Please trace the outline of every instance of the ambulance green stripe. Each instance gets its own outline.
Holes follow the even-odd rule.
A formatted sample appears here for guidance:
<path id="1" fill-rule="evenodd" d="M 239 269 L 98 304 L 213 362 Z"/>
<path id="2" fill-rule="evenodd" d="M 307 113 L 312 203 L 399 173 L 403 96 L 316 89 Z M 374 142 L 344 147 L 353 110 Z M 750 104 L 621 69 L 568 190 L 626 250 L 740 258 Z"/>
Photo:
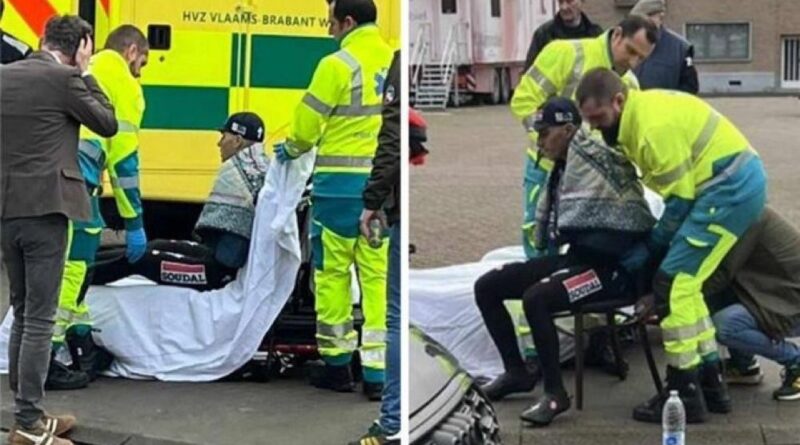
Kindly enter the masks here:
<path id="1" fill-rule="evenodd" d="M 216 87 L 155 86 L 151 85 L 143 85 L 146 104 L 146 110 L 143 118 L 142 129 L 197 130 L 214 130 L 219 128 L 224 122 L 228 114 L 229 98 L 229 89 Z"/>

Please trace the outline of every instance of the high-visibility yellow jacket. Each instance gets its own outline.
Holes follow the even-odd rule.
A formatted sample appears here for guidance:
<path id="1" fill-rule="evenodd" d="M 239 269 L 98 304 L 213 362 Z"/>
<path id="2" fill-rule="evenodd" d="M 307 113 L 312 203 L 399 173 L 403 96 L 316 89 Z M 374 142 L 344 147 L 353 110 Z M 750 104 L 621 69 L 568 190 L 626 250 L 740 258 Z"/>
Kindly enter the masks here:
<path id="1" fill-rule="evenodd" d="M 360 198 L 372 165 L 372 158 L 377 147 L 377 136 L 380 129 L 383 86 L 394 51 L 383 41 L 375 24 L 364 24 L 351 31 L 342 41 L 340 50 L 323 58 L 319 63 L 304 97 L 296 109 L 287 141 L 287 150 L 291 156 L 297 156 L 309 150 L 316 145 L 318 149 L 314 177 L 314 195 L 318 197 L 337 197 Z"/>
<path id="2" fill-rule="evenodd" d="M 574 94 L 583 75 L 591 69 L 602 68 L 614 69 L 609 44 L 610 30 L 597 37 L 571 40 L 556 40 L 549 43 L 536 58 L 532 66 L 522 78 L 514 93 L 511 103 L 511 110 L 515 117 L 520 120 L 528 133 L 534 151 L 537 138 L 537 134 L 533 129 L 534 118 L 537 110 L 552 96 L 562 96 L 574 99 Z M 638 82 L 634 74 L 629 71 L 622 78 L 631 89 L 638 89 Z"/>
<path id="3" fill-rule="evenodd" d="M 698 187 L 713 176 L 712 163 L 747 150 L 753 150 L 744 135 L 726 118 L 701 99 L 681 92 L 664 90 L 643 91 L 629 91 L 622 113 L 618 140 L 624 152 L 641 170 L 643 182 L 666 199 L 674 196 L 687 200 L 694 200 L 698 193 Z"/>
<path id="4" fill-rule="evenodd" d="M 91 58 L 89 69 L 114 107 L 119 127 L 118 133 L 110 138 L 102 138 L 83 126 L 80 130 L 79 161 L 84 178 L 90 186 L 96 187 L 101 184 L 103 170 L 107 168 L 114 196 L 120 216 L 125 220 L 127 230 L 142 228 L 142 209 L 139 182 L 139 159 L 138 154 L 139 142 L 138 133 L 145 107 L 144 95 L 140 84 L 130 71 L 128 64 L 116 50 L 107 49 L 99 52 Z"/>
<path id="5" fill-rule="evenodd" d="M 692 210 L 697 197 L 710 187 L 724 179 L 726 175 L 715 176 L 714 167 L 718 168 L 726 163 L 731 163 L 731 170 L 746 161 L 747 157 L 736 156 L 741 154 L 757 156 L 744 135 L 727 119 L 702 100 L 692 95 L 681 92 L 668 90 L 648 90 L 644 91 L 629 91 L 621 116 L 618 140 L 626 156 L 640 168 L 643 183 L 661 195 L 665 202 L 664 212 L 658 224 L 651 234 L 651 238 L 657 245 L 666 246 Z"/>

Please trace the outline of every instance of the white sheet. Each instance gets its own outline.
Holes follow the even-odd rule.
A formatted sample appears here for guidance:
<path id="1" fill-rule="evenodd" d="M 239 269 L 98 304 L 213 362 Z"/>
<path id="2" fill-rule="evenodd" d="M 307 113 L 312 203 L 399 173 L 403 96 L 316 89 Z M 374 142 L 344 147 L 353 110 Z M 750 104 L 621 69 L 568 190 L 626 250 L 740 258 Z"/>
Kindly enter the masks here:
<path id="1" fill-rule="evenodd" d="M 473 286 L 476 280 L 483 274 L 508 262 L 525 260 L 521 245 L 497 249 L 488 253 L 478 262 L 433 269 L 410 269 L 409 274 L 409 321 L 440 343 L 458 359 L 462 367 L 474 376 L 493 378 L 503 372 L 502 363 L 474 300 Z M 562 362 L 574 356 L 574 339 L 560 330 L 560 353 Z M 658 219 L 663 211 L 663 202 L 657 194 L 645 188 L 645 196 L 652 212 Z M 571 332 L 571 319 L 559 319 L 556 325 Z"/>
<path id="2" fill-rule="evenodd" d="M 95 334 L 96 341 L 109 349 L 116 358 L 110 373 L 121 377 L 173 381 L 209 381 L 228 375 L 252 358 L 264 336 L 289 298 L 294 286 L 301 259 L 295 211 L 313 166 L 314 154 L 307 154 L 288 164 L 272 163 L 259 196 L 248 261 L 235 280 L 223 289 L 201 292 L 190 289 L 164 285 L 92 286 L 87 295 L 87 303 L 99 333 Z M 0 329 L 0 367 L 6 369 L 7 331 L 11 316 L 10 312 Z"/>

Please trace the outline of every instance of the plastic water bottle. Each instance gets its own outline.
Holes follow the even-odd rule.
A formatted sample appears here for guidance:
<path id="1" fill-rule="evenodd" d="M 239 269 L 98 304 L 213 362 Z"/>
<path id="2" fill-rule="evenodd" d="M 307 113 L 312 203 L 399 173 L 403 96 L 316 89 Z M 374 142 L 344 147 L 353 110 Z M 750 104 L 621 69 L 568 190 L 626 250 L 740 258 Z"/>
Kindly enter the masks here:
<path id="1" fill-rule="evenodd" d="M 662 414 L 663 440 L 662 445 L 685 445 L 685 439 L 686 419 L 684 407 L 677 390 L 670 390 L 670 396 L 664 406 Z"/>
<path id="2" fill-rule="evenodd" d="M 383 243 L 382 234 L 382 222 L 376 218 L 369 221 L 369 233 L 368 242 L 371 248 L 377 249 L 381 247 Z"/>

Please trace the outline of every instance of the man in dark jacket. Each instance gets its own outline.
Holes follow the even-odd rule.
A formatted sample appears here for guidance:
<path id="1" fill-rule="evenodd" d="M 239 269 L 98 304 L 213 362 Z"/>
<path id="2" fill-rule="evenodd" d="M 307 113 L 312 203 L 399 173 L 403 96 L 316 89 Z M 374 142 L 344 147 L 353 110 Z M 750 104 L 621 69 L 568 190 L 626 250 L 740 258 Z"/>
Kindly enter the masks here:
<path id="1" fill-rule="evenodd" d="M 370 222 L 376 219 L 385 227 L 390 227 L 390 248 L 387 284 L 387 297 L 386 372 L 383 393 L 380 419 L 370 427 L 368 433 L 352 445 L 375 445 L 398 444 L 401 423 L 400 414 L 401 393 L 400 386 L 401 355 L 400 348 L 400 250 L 401 246 L 400 233 L 400 178 L 401 174 L 400 151 L 400 127 L 401 101 L 400 78 L 400 52 L 396 51 L 390 66 L 383 95 L 382 124 L 378 138 L 378 146 L 373 162 L 373 169 L 363 192 L 364 210 L 360 219 L 361 232 L 365 237 L 370 238 Z"/>
<path id="2" fill-rule="evenodd" d="M 663 24 L 666 9 L 665 0 L 639 0 L 629 14 L 643 16 L 653 23 L 659 30 L 657 42 L 653 51 L 634 71 L 642 90 L 653 88 L 680 90 L 692 94 L 697 94 L 699 87 L 697 71 L 693 64 L 694 47 L 680 35 L 667 28 Z"/>
<path id="3" fill-rule="evenodd" d="M 0 29 L 0 64 L 5 64 L 17 61 L 23 59 L 32 53 L 31 47 L 12 35 L 7 33 Z M 0 0 L 0 20 L 2 20 L 5 4 L 4 0 Z"/>
<path id="4" fill-rule="evenodd" d="M 717 331 L 717 340 L 731 349 L 731 359 L 726 367 L 726 375 L 730 383 L 758 384 L 763 376 L 754 355 L 759 355 L 780 364 L 785 368 L 782 386 L 773 392 L 773 398 L 784 401 L 800 400 L 800 346 L 785 339 L 800 336 L 800 231 L 770 207 L 766 207 L 761 217 L 743 236 L 732 249 L 704 288 L 709 307 L 714 314 L 712 318 Z"/>
<path id="5" fill-rule="evenodd" d="M 590 21 L 588 17 L 582 10 L 584 0 L 558 0 L 559 10 L 555 18 L 542 25 L 535 31 L 526 57 L 524 71 L 528 70 L 540 52 L 549 42 L 559 39 L 578 39 L 599 36 L 603 31 L 602 27 Z"/>
<path id="6" fill-rule="evenodd" d="M 0 190 L 0 238 L 4 263 L 8 272 L 14 318 L 9 343 L 9 383 L 15 399 L 15 425 L 9 436 L 9 443 L 16 445 L 38 444 L 67 445 L 73 442 L 56 437 L 71 428 L 75 421 L 72 416 L 52 417 L 43 412 L 44 385 L 51 354 L 51 343 L 66 252 L 69 220 L 88 220 L 91 213 L 86 187 L 78 165 L 79 127 L 83 125 L 103 137 L 112 137 L 119 130 L 113 107 L 87 69 L 92 50 L 91 26 L 77 16 L 56 16 L 47 23 L 41 50 L 22 61 L 0 66 L 0 117 L 2 156 L 0 164 L 2 183 Z"/>

